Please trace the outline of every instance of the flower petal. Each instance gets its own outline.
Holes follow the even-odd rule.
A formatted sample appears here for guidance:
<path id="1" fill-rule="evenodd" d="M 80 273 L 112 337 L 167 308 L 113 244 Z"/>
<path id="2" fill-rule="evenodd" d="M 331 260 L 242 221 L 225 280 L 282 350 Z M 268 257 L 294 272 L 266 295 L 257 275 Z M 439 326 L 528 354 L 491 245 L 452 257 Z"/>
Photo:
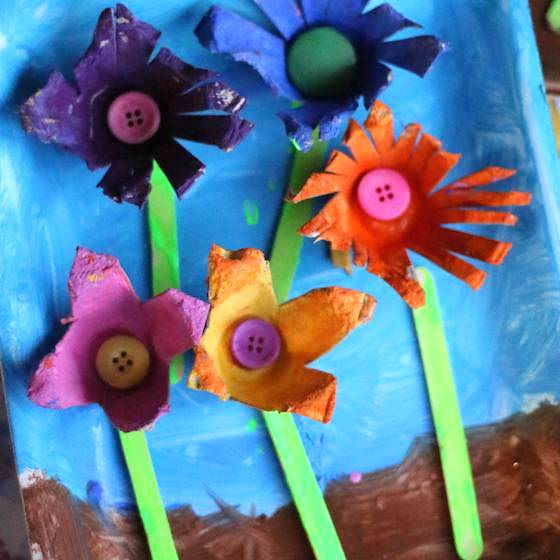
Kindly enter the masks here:
<path id="1" fill-rule="evenodd" d="M 410 307 L 415 308 L 422 307 L 425 303 L 425 293 L 415 276 L 413 271 L 412 264 L 404 248 L 395 248 L 382 255 L 378 254 L 372 254 L 368 256 L 367 268 L 369 272 L 378 276 L 390 285 Z"/>
<path id="2" fill-rule="evenodd" d="M 80 94 L 89 93 L 105 89 L 107 85 L 112 82 L 117 73 L 117 54 L 115 25 L 112 8 L 107 8 L 100 14 L 90 46 L 74 67 L 74 73 Z"/>
<path id="3" fill-rule="evenodd" d="M 348 147 L 355 161 L 363 165 L 369 165 L 372 169 L 379 164 L 380 158 L 376 148 L 361 126 L 355 120 L 351 120 L 345 134 L 344 141 L 344 145 Z"/>
<path id="4" fill-rule="evenodd" d="M 182 95 L 172 100 L 169 104 L 170 112 L 178 114 L 212 110 L 222 111 L 230 113 L 236 113 L 242 109 L 247 100 L 235 91 L 219 81 L 214 81 L 199 86 L 190 90 Z"/>
<path id="5" fill-rule="evenodd" d="M 374 298 L 364 293 L 344 288 L 332 287 L 312 290 L 306 294 L 281 305 L 278 320 L 278 325 L 283 336 L 287 353 L 294 356 L 303 363 L 308 363 L 316 359 L 330 350 L 351 332 L 356 327 L 370 320 L 375 306 Z"/>
<path id="6" fill-rule="evenodd" d="M 365 126 L 372 138 L 375 146 L 381 157 L 393 147 L 394 137 L 393 111 L 386 105 L 378 100 L 374 104 L 365 122 Z"/>
<path id="7" fill-rule="evenodd" d="M 206 168 L 204 164 L 194 156 L 176 141 L 171 138 L 162 138 L 155 149 L 154 156 L 157 162 L 167 177 L 174 189 L 178 197 L 181 198 L 203 174 Z"/>
<path id="8" fill-rule="evenodd" d="M 502 192 L 474 191 L 449 188 L 445 188 L 440 190 L 430 198 L 430 202 L 438 207 L 445 208 L 468 207 L 480 206 L 485 207 L 516 206 L 524 206 L 529 204 L 531 200 L 531 194 L 526 192 L 511 191 L 509 192 Z"/>
<path id="9" fill-rule="evenodd" d="M 350 100 L 338 103 L 332 102 L 310 102 L 298 108 L 278 113 L 280 117 L 284 122 L 287 134 L 297 145 L 299 149 L 306 151 L 310 149 L 313 144 L 313 130 L 319 126 L 319 138 L 324 141 L 330 140 L 336 136 L 341 128 L 349 119 L 357 106 L 357 102 L 354 98 Z"/>
<path id="10" fill-rule="evenodd" d="M 290 39 L 305 26 L 305 24 L 300 7 L 297 0 L 254 0 L 255 4 L 261 9 L 276 28 L 286 39 Z"/>
<path id="11" fill-rule="evenodd" d="M 302 368 L 292 371 L 286 383 L 269 383 L 267 387 L 267 393 L 261 396 L 259 402 L 255 406 L 260 409 L 269 410 L 283 411 L 302 415 L 323 423 L 327 423 L 331 420 L 336 401 L 336 378 L 330 374 L 311 368 Z"/>
<path id="12" fill-rule="evenodd" d="M 445 45 L 440 40 L 433 36 L 418 36 L 416 37 L 395 41 L 381 43 L 377 48 L 377 55 L 379 59 L 399 67 L 410 71 L 422 77 L 427 73 L 437 58 L 445 49 Z"/>
<path id="13" fill-rule="evenodd" d="M 434 154 L 441 150 L 442 146 L 441 142 L 434 137 L 428 134 L 423 134 L 415 147 L 407 167 L 408 173 L 411 177 L 422 177 L 425 168 L 427 163 Z"/>
<path id="14" fill-rule="evenodd" d="M 149 70 L 151 81 L 158 90 L 161 98 L 170 100 L 170 104 L 176 96 L 182 94 L 201 82 L 213 79 L 216 74 L 212 71 L 195 67 L 185 62 L 176 56 L 168 48 L 162 48 L 153 60 L 149 63 Z"/>
<path id="15" fill-rule="evenodd" d="M 469 189 L 507 179 L 516 174 L 516 170 L 497 167 L 486 167 L 486 168 L 455 181 L 446 188 Z"/>
<path id="16" fill-rule="evenodd" d="M 285 48 L 284 40 L 236 14 L 214 6 L 207 13 L 199 24 L 195 32 L 200 42 L 212 52 L 230 54 L 235 60 L 247 63 L 253 67 L 273 90 L 292 100 L 300 100 L 300 94 L 291 84 L 286 71 Z"/>
<path id="17" fill-rule="evenodd" d="M 143 208 L 151 189 L 150 179 L 153 165 L 151 157 L 138 157 L 114 162 L 99 183 L 98 187 L 102 189 L 105 194 L 117 203 L 127 202 Z"/>
<path id="18" fill-rule="evenodd" d="M 378 6 L 374 9 L 363 14 L 360 20 L 362 37 L 366 42 L 369 47 L 403 29 L 411 27 L 420 27 L 419 25 L 406 18 L 398 12 L 388 3 L 385 3 Z"/>
<path id="19" fill-rule="evenodd" d="M 359 17 L 370 0 L 347 0 L 343 1 L 335 0 L 300 0 L 306 22 L 310 26 L 325 25 L 329 25 L 347 32 L 351 32 L 355 29 Z"/>
<path id="20" fill-rule="evenodd" d="M 465 256 L 495 265 L 501 264 L 504 259 L 510 251 L 512 244 L 508 242 L 502 242 L 468 233 L 460 231 L 443 228 L 439 228 L 433 235 L 437 245 L 446 249 Z"/>
<path id="21" fill-rule="evenodd" d="M 421 178 L 420 187 L 423 192 L 428 193 L 432 191 L 458 163 L 461 157 L 461 154 L 454 154 L 443 150 L 439 150 L 430 157 L 426 162 Z"/>
<path id="22" fill-rule="evenodd" d="M 392 81 L 392 70 L 385 65 L 377 61 L 375 61 L 368 64 L 364 69 L 363 86 L 364 104 L 366 108 L 369 108 L 382 92 L 389 86 Z"/>
<path id="23" fill-rule="evenodd" d="M 40 90 L 26 101 L 20 110 L 23 126 L 26 132 L 34 135 L 43 143 L 55 143 L 88 161 L 97 159 L 92 153 L 85 138 L 87 134 L 87 123 L 84 117 L 83 108 L 79 101 L 77 92 L 70 86 L 60 72 L 53 72 L 44 88 Z M 101 166 L 106 165 L 109 161 L 95 161 Z"/>
<path id="24" fill-rule="evenodd" d="M 428 259 L 443 269 L 466 283 L 474 290 L 478 290 L 482 285 L 486 277 L 486 273 L 460 258 L 442 248 L 434 246 L 430 243 L 426 243 L 420 240 L 412 239 L 409 246 L 412 250 Z"/>
<path id="25" fill-rule="evenodd" d="M 117 65 L 118 71 L 122 78 L 129 79 L 139 77 L 138 72 L 142 73 L 148 63 L 149 59 L 161 34 L 159 31 L 150 25 L 138 19 L 122 4 L 117 4 L 115 13 L 116 21 L 116 37 Z"/>
<path id="26" fill-rule="evenodd" d="M 252 129 L 254 125 L 248 121 L 235 115 L 175 115 L 169 124 L 169 130 L 172 135 L 192 141 L 201 143 L 214 145 L 225 151 L 229 151 L 239 144 Z"/>
<path id="27" fill-rule="evenodd" d="M 305 200 L 338 192 L 343 189 L 347 181 L 344 177 L 342 177 L 326 173 L 315 173 L 311 175 L 302 188 L 292 199 L 295 204 Z"/>
<path id="28" fill-rule="evenodd" d="M 29 397 L 39 405 L 51 408 L 63 408 L 97 402 L 104 398 L 108 391 L 115 391 L 99 379 L 94 366 L 95 355 L 100 345 L 108 338 L 119 333 L 134 336 L 150 346 L 149 323 L 144 316 L 141 303 L 134 292 L 127 277 L 116 259 L 108 255 L 97 254 L 86 249 L 79 248 L 70 274 L 69 285 L 72 307 L 71 326 L 53 352 L 42 361 L 30 384 Z"/>
<path id="29" fill-rule="evenodd" d="M 53 352 L 43 359 L 31 379 L 28 391 L 28 398 L 43 408 L 62 409 L 97 402 L 101 390 L 100 385 L 100 380 L 93 368 L 88 341 L 83 338 L 84 331 L 80 322 L 70 326 L 70 327 Z"/>
<path id="30" fill-rule="evenodd" d="M 456 209 L 445 209 L 437 212 L 438 221 L 442 224 L 464 224 L 468 223 L 479 224 L 494 224 L 508 226 L 515 226 L 518 220 L 517 216 L 509 212 L 505 212 L 482 210 Z"/>
<path id="31" fill-rule="evenodd" d="M 418 136 L 421 130 L 420 126 L 416 124 L 411 124 L 406 126 L 404 130 L 394 144 L 392 149 L 384 155 L 381 164 L 381 166 L 394 168 L 403 171 L 408 165 L 417 141 Z"/>
<path id="32" fill-rule="evenodd" d="M 129 280 L 116 258 L 109 255 L 101 254 L 79 247 L 71 271 L 68 286 L 70 293 L 72 305 L 72 314 L 74 321 L 85 316 L 95 316 L 102 324 L 112 328 L 125 323 L 129 313 L 133 319 L 139 318 L 141 303 L 131 285 Z"/>
<path id="33" fill-rule="evenodd" d="M 124 432 L 139 430 L 149 427 L 163 414 L 169 412 L 169 387 L 170 383 L 169 372 L 169 364 L 156 358 L 149 374 L 141 384 L 128 390 L 117 390 L 106 385 L 106 392 L 99 398 L 99 403 L 103 408 L 114 426 Z"/>
<path id="34" fill-rule="evenodd" d="M 153 349 L 163 361 L 169 363 L 174 356 L 184 353 L 198 343 L 206 323 L 209 307 L 207 303 L 174 289 L 170 289 L 144 303 L 144 309 L 149 319 Z"/>

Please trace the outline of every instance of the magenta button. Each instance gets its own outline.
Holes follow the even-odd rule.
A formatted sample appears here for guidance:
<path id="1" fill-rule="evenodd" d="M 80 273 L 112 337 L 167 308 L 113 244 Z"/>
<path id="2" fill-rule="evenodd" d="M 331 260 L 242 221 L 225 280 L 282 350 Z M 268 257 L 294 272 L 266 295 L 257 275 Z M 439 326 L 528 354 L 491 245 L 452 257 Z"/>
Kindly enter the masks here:
<path id="1" fill-rule="evenodd" d="M 393 220 L 403 214 L 408 207 L 411 196 L 409 184 L 403 175 L 391 169 L 381 168 L 369 172 L 362 177 L 358 187 L 358 200 L 363 210 L 369 215 L 377 220 L 386 221 Z"/>
<path id="2" fill-rule="evenodd" d="M 122 94 L 113 100 L 109 108 L 107 115 L 107 122 L 110 130 L 117 139 L 128 144 L 138 144 L 143 143 L 152 138 L 159 128 L 161 120 L 161 116 L 159 108 L 157 104 L 152 97 L 141 92 L 133 91 Z"/>
<path id="3" fill-rule="evenodd" d="M 277 329 L 269 323 L 261 319 L 253 318 L 244 321 L 237 326 L 233 334 L 231 341 L 231 351 L 234 358 L 237 363 L 247 369 L 257 369 L 265 367 L 273 363 L 279 356 L 281 349 L 281 339 Z"/>

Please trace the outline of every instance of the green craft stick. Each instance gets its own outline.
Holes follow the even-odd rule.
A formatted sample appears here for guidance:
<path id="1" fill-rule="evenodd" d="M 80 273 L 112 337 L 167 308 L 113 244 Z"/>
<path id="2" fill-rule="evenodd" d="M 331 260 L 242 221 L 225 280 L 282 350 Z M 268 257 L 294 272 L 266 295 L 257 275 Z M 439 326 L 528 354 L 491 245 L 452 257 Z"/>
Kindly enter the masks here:
<path id="1" fill-rule="evenodd" d="M 466 437 L 461 418 L 440 312 L 435 284 L 431 275 L 424 267 L 416 270 L 426 294 L 426 306 L 413 310 L 413 315 L 423 363 L 425 376 L 440 455 L 456 550 L 462 560 L 477 560 L 483 554 L 483 543 L 475 490 Z"/>
<path id="2" fill-rule="evenodd" d="M 551 28 L 555 31 L 560 32 L 560 0 L 552 0 L 550 5 L 546 14 L 546 18 Z"/>
<path id="3" fill-rule="evenodd" d="M 152 266 L 152 293 L 157 295 L 170 288 L 180 289 L 179 258 L 179 253 L 176 220 L 175 194 L 165 175 L 154 160 L 154 167 L 151 179 L 152 189 L 148 201 L 148 219 L 151 244 Z M 174 358 L 170 366 L 170 378 L 172 384 L 179 383 L 184 369 L 184 357 L 181 355 Z"/>
<path id="4" fill-rule="evenodd" d="M 151 554 L 153 560 L 175 560 L 179 559 L 165 509 L 160 494 L 149 450 L 145 433 L 141 431 L 127 433 L 119 432 L 119 437 L 135 495 L 139 511 L 147 538 Z"/>
<path id="5" fill-rule="evenodd" d="M 270 264 L 274 288 L 278 299 L 281 303 L 287 299 L 296 273 L 303 244 L 303 238 L 298 232 L 299 228 L 307 222 L 311 217 L 312 206 L 310 200 L 295 204 L 284 201 L 277 227 L 270 258 Z M 317 140 L 314 134 L 315 141 L 311 149 L 307 153 L 295 149 L 293 163 L 289 181 L 289 193 L 297 194 L 312 173 L 320 170 L 328 146 L 324 143 Z"/>
<path id="6" fill-rule="evenodd" d="M 292 415 L 287 413 L 263 412 L 264 419 L 283 470 L 296 507 L 317 560 L 344 560 L 345 556 L 333 522 L 297 429 Z M 288 297 L 298 264 L 303 241 L 297 230 L 311 217 L 311 206 L 307 201 L 297 205 L 285 201 L 280 217 L 271 254 L 270 263 L 274 288 L 279 302 L 285 301 Z M 296 150 L 290 179 L 290 190 L 293 194 L 299 191 L 311 173 L 320 169 L 326 149 L 326 144 L 316 141 L 312 149 L 307 154 Z"/>
<path id="7" fill-rule="evenodd" d="M 263 412 L 265 422 L 273 442 L 295 504 L 317 560 L 345 560 L 345 555 L 330 514 L 303 445 L 292 415 L 288 413 Z"/>

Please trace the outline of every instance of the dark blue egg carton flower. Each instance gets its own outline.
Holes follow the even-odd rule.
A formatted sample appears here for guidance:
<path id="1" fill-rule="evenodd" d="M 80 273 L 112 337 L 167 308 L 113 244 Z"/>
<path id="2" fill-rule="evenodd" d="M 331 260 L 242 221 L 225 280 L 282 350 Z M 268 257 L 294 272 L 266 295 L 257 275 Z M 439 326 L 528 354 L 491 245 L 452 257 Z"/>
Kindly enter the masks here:
<path id="1" fill-rule="evenodd" d="M 363 97 L 367 109 L 392 80 L 392 71 L 385 63 L 405 69 L 423 77 L 443 50 L 446 45 L 435 36 L 425 35 L 391 41 L 386 40 L 402 29 L 421 27 L 399 13 L 388 4 L 384 4 L 364 13 L 368 0 L 253 0 L 276 28 L 277 33 L 270 32 L 256 24 L 220 7 L 212 7 L 201 21 L 196 32 L 201 43 L 212 51 L 231 55 L 235 60 L 245 62 L 252 66 L 276 93 L 299 103 L 297 107 L 279 114 L 285 124 L 287 133 L 300 149 L 307 150 L 312 144 L 312 132 L 318 126 L 320 139 L 325 140 L 335 137 L 357 106 L 359 98 Z"/>
<path id="2" fill-rule="evenodd" d="M 227 151 L 236 146 L 252 128 L 252 124 L 236 115 L 245 103 L 245 99 L 217 79 L 213 72 L 188 65 L 164 47 L 149 61 L 161 32 L 139 20 L 121 3 L 114 9 L 106 9 L 100 15 L 91 44 L 74 69 L 76 87 L 68 83 L 60 72 L 52 73 L 47 84 L 21 106 L 23 127 L 44 142 L 57 144 L 82 158 L 91 170 L 111 166 L 98 185 L 113 200 L 143 206 L 151 189 L 150 179 L 155 158 L 180 198 L 204 172 L 205 166 L 175 139 L 179 138 L 215 146 Z M 210 110 L 214 114 L 202 114 Z"/>

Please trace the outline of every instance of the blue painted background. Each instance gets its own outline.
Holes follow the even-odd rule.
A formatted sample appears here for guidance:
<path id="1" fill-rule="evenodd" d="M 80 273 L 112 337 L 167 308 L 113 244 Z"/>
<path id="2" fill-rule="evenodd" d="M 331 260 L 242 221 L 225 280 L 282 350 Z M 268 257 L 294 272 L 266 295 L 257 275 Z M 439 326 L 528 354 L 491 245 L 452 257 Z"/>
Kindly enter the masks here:
<path id="1" fill-rule="evenodd" d="M 499 187 L 533 191 L 534 205 L 521 211 L 517 229 L 486 227 L 485 232 L 514 242 L 514 249 L 502 267 L 494 270 L 478 295 L 444 273 L 436 271 L 463 418 L 468 425 L 488 423 L 560 396 L 560 346 L 558 342 L 560 299 L 557 186 L 559 177 L 538 59 L 526 0 L 397 0 L 394 5 L 453 46 L 424 81 L 396 69 L 394 84 L 381 98 L 395 109 L 398 127 L 415 120 L 443 141 L 448 150 L 465 154 L 453 178 L 491 164 L 517 168 L 518 175 Z M 78 497 L 85 498 L 88 480 L 100 483 L 105 505 L 130 505 L 133 501 L 114 432 L 97 406 L 59 412 L 41 409 L 26 400 L 25 389 L 34 366 L 64 332 L 58 321 L 69 312 L 66 279 L 77 244 L 118 256 L 142 297 L 149 296 L 148 247 L 144 215 L 132 206 L 117 206 L 94 187 L 101 173 L 90 173 L 81 161 L 51 146 L 45 146 L 22 132 L 16 112 L 18 105 L 46 81 L 49 72 L 56 67 L 70 77 L 72 65 L 88 44 L 98 14 L 106 1 L 14 0 L 0 4 L 0 336 L 19 470 L 38 469 L 66 484 Z M 416 342 L 408 309 L 381 281 L 357 270 L 351 278 L 330 266 L 325 245 L 307 242 L 293 295 L 318 286 L 344 285 L 370 292 L 380 301 L 374 318 L 316 365 L 339 376 L 338 408 L 329 427 L 297 419 L 321 484 L 354 471 L 370 471 L 401 461 L 414 437 L 432 429 Z M 183 290 L 204 298 L 207 254 L 213 241 L 232 249 L 250 245 L 268 251 L 290 164 L 288 145 L 275 112 L 287 104 L 274 97 L 250 69 L 204 51 L 191 33 L 210 1 L 130 0 L 129 6 L 138 16 L 163 30 L 161 43 L 192 63 L 217 69 L 250 100 L 245 115 L 256 122 L 255 132 L 232 154 L 192 144 L 193 153 L 209 164 L 206 176 L 178 207 Z M 270 512 L 290 500 L 259 414 L 241 405 L 221 401 L 179 385 L 172 389 L 172 410 L 148 436 L 166 505 L 191 504 L 200 515 L 217 509 L 208 490 L 245 511 Z M 219 2 L 258 19 L 249 0 Z M 252 225 L 247 223 L 243 209 L 251 209 Z"/>

